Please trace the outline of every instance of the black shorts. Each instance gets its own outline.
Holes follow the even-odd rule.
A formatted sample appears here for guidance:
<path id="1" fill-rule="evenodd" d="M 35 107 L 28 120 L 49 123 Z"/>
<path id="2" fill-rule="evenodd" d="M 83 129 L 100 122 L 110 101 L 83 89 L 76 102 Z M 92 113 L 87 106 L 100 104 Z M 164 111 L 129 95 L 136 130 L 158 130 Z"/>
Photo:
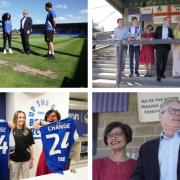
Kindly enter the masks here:
<path id="1" fill-rule="evenodd" d="M 53 37 L 54 31 L 52 30 L 46 30 L 45 33 L 45 41 L 48 42 L 53 42 Z"/>

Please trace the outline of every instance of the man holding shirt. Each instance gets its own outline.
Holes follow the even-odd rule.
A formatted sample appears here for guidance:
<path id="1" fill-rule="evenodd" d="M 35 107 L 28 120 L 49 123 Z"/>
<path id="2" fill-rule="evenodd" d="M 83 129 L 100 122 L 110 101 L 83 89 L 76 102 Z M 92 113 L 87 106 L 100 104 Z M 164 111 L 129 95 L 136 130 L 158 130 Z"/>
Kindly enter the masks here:
<path id="1" fill-rule="evenodd" d="M 52 4 L 53 3 L 49 2 L 45 4 L 45 9 L 48 13 L 46 18 L 45 27 L 45 41 L 47 42 L 48 50 L 47 58 L 49 59 L 53 59 L 55 58 L 54 47 L 53 40 L 53 36 L 55 32 L 56 22 L 55 17 L 56 19 L 56 14 L 52 9 Z"/>

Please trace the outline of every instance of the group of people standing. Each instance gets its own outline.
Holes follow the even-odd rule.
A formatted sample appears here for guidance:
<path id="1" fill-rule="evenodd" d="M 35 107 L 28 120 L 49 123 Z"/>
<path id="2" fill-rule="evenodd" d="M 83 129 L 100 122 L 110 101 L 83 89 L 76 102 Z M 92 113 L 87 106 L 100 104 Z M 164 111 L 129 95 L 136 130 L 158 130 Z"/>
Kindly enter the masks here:
<path id="1" fill-rule="evenodd" d="M 112 179 L 129 180 L 180 180 L 180 101 L 172 98 L 173 99 L 166 99 L 160 106 L 159 118 L 162 127 L 162 131 L 158 138 L 145 142 L 140 148 L 139 152 L 139 156 L 137 161 L 127 156 L 126 150 L 127 146 L 133 139 L 132 134 L 132 130 L 130 126 L 126 124 L 119 122 L 112 122 L 105 127 L 103 140 L 106 146 L 111 150 L 111 154 L 107 157 L 99 158 L 93 161 L 93 180 L 108 180 Z"/>
<path id="2" fill-rule="evenodd" d="M 13 135 L 15 142 L 15 149 L 10 153 L 9 162 L 10 176 L 10 180 L 18 180 L 21 178 L 19 177 L 25 178 L 29 178 L 29 170 L 33 168 L 34 164 L 34 157 L 33 146 L 35 143 L 31 130 L 26 126 L 26 113 L 20 110 L 14 113 L 13 121 L 9 122 L 9 126 L 12 130 Z M 40 127 L 57 121 L 61 119 L 61 117 L 60 113 L 56 110 L 50 109 L 52 110 L 47 111 L 44 118 L 44 121 L 36 121 L 33 126 L 35 129 L 39 129 Z M 39 158 L 38 164 L 36 172 L 36 176 L 38 176 L 52 173 L 52 171 L 48 168 L 45 156 L 44 150 L 43 149 Z"/>
<path id="3" fill-rule="evenodd" d="M 152 77 L 151 68 L 155 61 L 154 54 L 154 48 L 156 49 L 156 65 L 157 81 L 161 81 L 161 78 L 165 78 L 165 72 L 167 64 L 168 56 L 169 52 L 171 49 L 171 44 L 157 44 L 153 47 L 153 44 L 143 45 L 140 49 L 140 44 L 133 44 L 135 43 L 129 45 L 130 72 L 129 77 L 131 77 L 134 75 L 139 76 L 139 64 L 144 64 L 146 71 L 144 77 Z M 155 32 L 153 32 L 153 25 L 148 25 L 143 33 L 137 17 L 132 17 L 132 25 L 129 27 L 125 27 L 123 19 L 119 18 L 117 21 L 118 26 L 114 30 L 114 40 L 126 40 L 130 41 L 135 40 L 147 40 L 160 39 L 158 40 L 165 39 L 180 39 L 180 23 L 178 23 L 174 31 L 174 34 L 170 26 L 170 17 L 165 17 L 163 21 L 163 25 L 156 28 Z M 180 77 L 180 45 L 176 44 L 172 45 L 173 59 L 172 77 Z M 121 74 L 124 75 L 125 63 L 127 54 L 128 44 L 122 44 L 120 49 L 119 45 L 116 45 L 116 56 L 120 63 Z M 135 68 L 134 65 L 134 55 L 135 57 Z"/>
<path id="4" fill-rule="evenodd" d="M 49 59 L 55 59 L 55 53 L 53 41 L 53 36 L 56 31 L 55 32 L 56 22 L 56 14 L 54 10 L 52 10 L 52 4 L 53 3 L 49 2 L 45 4 L 45 9 L 48 13 L 46 19 L 45 26 L 45 30 L 44 34 L 45 36 L 45 40 L 47 44 L 48 50 L 48 52 L 46 56 Z M 25 54 L 30 54 L 30 48 L 29 37 L 32 32 L 32 18 L 28 15 L 28 11 L 24 9 L 23 13 L 23 17 L 20 21 L 20 32 L 23 49 Z M 12 47 L 12 29 L 11 16 L 9 13 L 5 13 L 2 17 L 3 38 L 3 54 L 7 54 L 7 40 L 9 48 L 8 51 L 10 54 L 13 54 Z"/>

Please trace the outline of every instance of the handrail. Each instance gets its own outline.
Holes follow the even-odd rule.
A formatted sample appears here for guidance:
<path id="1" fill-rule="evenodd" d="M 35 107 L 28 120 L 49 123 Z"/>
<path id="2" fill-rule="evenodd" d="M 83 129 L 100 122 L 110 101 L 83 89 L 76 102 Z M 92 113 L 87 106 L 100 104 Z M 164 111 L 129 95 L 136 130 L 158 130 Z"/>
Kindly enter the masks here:
<path id="1" fill-rule="evenodd" d="M 136 45 L 145 44 L 154 44 L 152 45 L 159 44 L 180 44 L 180 39 L 155 39 L 151 40 L 130 40 L 132 41 L 124 40 L 119 41 L 121 40 L 93 40 L 93 44 L 97 45 L 100 44 L 108 44 L 117 45 L 121 43 L 122 44 L 138 44 Z"/>
<path id="2" fill-rule="evenodd" d="M 150 40 L 144 39 L 140 39 L 142 40 L 130 40 L 132 41 L 124 40 L 93 40 L 93 44 L 96 45 L 102 44 L 107 45 L 116 45 L 116 46 L 118 45 L 121 50 L 122 46 L 123 45 L 131 45 L 136 44 L 134 45 L 149 44 L 155 45 L 158 44 L 180 44 L 180 39 L 154 39 Z M 117 87 L 119 87 L 121 80 L 121 74 L 120 65 L 120 61 L 123 61 L 120 59 L 116 59 L 116 70 L 117 68 L 116 75 L 116 83 Z M 120 53 L 122 52 L 120 49 Z M 120 57 L 122 57 L 121 54 Z"/>

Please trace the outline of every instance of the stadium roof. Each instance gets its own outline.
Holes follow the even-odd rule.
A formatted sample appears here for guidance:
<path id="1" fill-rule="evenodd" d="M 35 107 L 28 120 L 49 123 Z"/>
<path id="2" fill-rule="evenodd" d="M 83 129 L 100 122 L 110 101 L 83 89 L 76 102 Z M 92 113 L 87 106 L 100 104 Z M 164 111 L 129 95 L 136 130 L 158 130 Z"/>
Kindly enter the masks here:
<path id="1" fill-rule="evenodd" d="M 73 22 L 71 23 L 58 23 L 55 25 L 61 25 L 74 24 L 87 24 L 87 22 Z M 44 24 L 34 24 L 32 25 L 37 25 L 38 27 L 38 25 L 42 26 L 43 25 L 44 27 Z"/>
<path id="2" fill-rule="evenodd" d="M 180 4 L 180 0 L 157 0 L 159 1 L 155 0 L 105 0 L 109 3 L 116 9 L 120 12 L 123 13 L 123 9 L 125 8 L 132 7 L 138 7 L 153 6 L 157 5 L 172 4 Z"/>

